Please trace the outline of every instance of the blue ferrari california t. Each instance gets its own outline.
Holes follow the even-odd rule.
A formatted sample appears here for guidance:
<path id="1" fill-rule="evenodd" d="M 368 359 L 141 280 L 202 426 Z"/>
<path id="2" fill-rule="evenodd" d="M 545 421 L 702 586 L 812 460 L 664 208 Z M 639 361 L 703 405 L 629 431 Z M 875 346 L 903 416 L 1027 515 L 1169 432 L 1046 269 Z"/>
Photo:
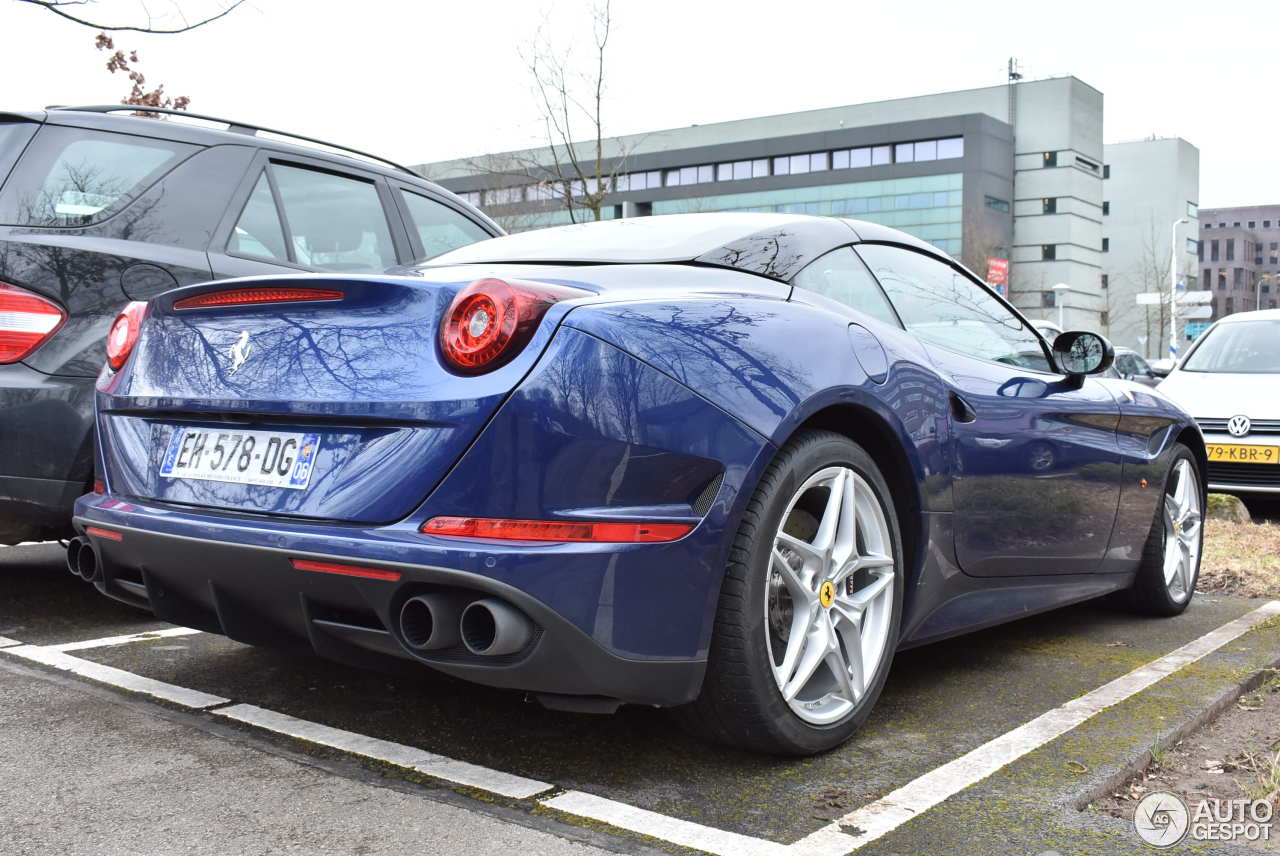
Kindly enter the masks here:
<path id="1" fill-rule="evenodd" d="M 458 249 L 398 275 L 256 278 L 185 287 L 125 308 L 112 330 L 97 393 L 98 483 L 77 505 L 69 565 L 103 592 L 173 622 L 255 644 L 304 643 L 323 657 L 372 666 L 395 657 L 490 686 L 525 690 L 552 708 L 608 712 L 623 703 L 676 707 L 689 724 L 711 738 L 769 753 L 812 754 L 844 742 L 870 713 L 897 650 L 1115 591 L 1141 612 L 1175 615 L 1193 595 L 1201 553 L 1206 451 L 1194 421 L 1158 393 L 1124 380 L 1098 379 L 1113 357 L 1105 338 L 1072 331 L 1047 344 L 1019 313 L 944 253 L 882 225 L 840 219 L 763 214 L 696 214 L 607 221 L 501 237 Z"/>

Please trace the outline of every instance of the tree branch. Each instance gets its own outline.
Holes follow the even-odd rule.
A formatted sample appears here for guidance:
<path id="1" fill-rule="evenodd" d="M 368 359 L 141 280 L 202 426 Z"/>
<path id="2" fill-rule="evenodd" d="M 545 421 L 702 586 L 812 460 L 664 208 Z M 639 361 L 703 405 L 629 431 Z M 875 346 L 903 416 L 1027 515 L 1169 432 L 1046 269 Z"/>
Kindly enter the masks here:
<path id="1" fill-rule="evenodd" d="M 154 34 L 176 34 L 190 31 L 222 18 L 242 4 L 246 0 L 235 0 L 219 13 L 190 24 L 178 28 L 160 29 L 149 26 L 118 25 L 114 26 L 101 23 L 96 23 L 68 11 L 62 7 L 86 5 L 87 0 L 17 0 L 17 2 L 26 3 L 37 6 L 73 22 L 95 29 L 105 31 L 130 31 Z"/>

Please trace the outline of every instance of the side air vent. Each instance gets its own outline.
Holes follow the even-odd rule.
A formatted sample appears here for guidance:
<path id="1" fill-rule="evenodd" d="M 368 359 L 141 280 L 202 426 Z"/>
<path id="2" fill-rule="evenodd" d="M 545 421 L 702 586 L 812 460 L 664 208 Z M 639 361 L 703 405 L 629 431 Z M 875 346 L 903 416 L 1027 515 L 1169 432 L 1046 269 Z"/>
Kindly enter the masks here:
<path id="1" fill-rule="evenodd" d="M 708 513 L 715 498 L 718 493 L 723 480 L 723 473 L 716 476 L 707 484 L 699 495 L 692 504 L 694 513 L 698 516 L 704 516 Z"/>

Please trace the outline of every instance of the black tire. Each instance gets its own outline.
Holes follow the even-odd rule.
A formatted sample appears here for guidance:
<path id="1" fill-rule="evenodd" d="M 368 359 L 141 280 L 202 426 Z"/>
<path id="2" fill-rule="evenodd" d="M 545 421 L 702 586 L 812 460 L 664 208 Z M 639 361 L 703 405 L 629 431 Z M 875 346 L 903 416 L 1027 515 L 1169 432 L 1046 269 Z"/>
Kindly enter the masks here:
<path id="1" fill-rule="evenodd" d="M 1174 446 L 1155 513 L 1152 527 L 1144 547 L 1141 562 L 1131 587 L 1127 590 L 1126 607 L 1139 614 L 1167 617 L 1182 614 L 1193 598 L 1203 552 L 1203 515 L 1206 508 L 1206 490 L 1204 474 L 1198 460 L 1189 448 L 1179 443 Z M 1189 590 L 1186 598 L 1179 602 L 1171 593 L 1165 579 L 1164 570 L 1167 531 L 1164 513 L 1164 498 L 1173 488 L 1172 473 L 1180 460 L 1188 460 L 1196 476 L 1202 517 L 1199 528 L 1200 548 L 1197 552 L 1190 578 Z"/>
<path id="2" fill-rule="evenodd" d="M 883 687 L 898 641 L 903 599 L 903 567 L 901 537 L 889 487 L 868 452 L 845 436 L 830 431 L 804 431 L 799 433 L 783 447 L 763 475 L 750 500 L 732 544 L 721 591 L 705 680 L 698 700 L 677 711 L 684 724 L 703 737 L 735 747 L 784 756 L 810 755 L 832 749 L 847 740 L 867 718 Z M 775 680 L 766 639 L 767 629 L 763 606 L 773 539 L 792 496 L 809 476 L 832 465 L 848 466 L 864 478 L 877 494 L 890 532 L 895 566 L 892 607 L 888 639 L 874 677 L 862 697 L 848 714 L 833 724 L 819 727 L 801 720 L 785 702 Z"/>

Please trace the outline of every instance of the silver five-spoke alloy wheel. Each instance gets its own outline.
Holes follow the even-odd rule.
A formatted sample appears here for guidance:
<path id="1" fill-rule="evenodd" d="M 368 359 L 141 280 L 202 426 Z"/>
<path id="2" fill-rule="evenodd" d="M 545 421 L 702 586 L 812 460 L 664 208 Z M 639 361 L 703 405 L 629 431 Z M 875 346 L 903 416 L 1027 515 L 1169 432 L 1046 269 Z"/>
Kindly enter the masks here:
<path id="1" fill-rule="evenodd" d="M 868 481 L 849 467 L 831 466 L 812 474 L 791 497 L 774 540 L 765 595 L 766 634 L 775 680 L 784 700 L 801 720 L 813 725 L 830 725 L 848 715 L 875 681 L 888 642 L 893 615 L 895 569 L 890 531 L 881 505 Z"/>
<path id="2" fill-rule="evenodd" d="M 1180 604 L 1188 599 L 1192 591 L 1202 542 L 1201 533 L 1202 518 L 1201 493 L 1195 469 L 1191 461 L 1184 458 L 1177 461 L 1170 478 L 1170 486 L 1164 498 L 1164 525 L 1165 531 L 1164 576 L 1170 599 Z"/>

